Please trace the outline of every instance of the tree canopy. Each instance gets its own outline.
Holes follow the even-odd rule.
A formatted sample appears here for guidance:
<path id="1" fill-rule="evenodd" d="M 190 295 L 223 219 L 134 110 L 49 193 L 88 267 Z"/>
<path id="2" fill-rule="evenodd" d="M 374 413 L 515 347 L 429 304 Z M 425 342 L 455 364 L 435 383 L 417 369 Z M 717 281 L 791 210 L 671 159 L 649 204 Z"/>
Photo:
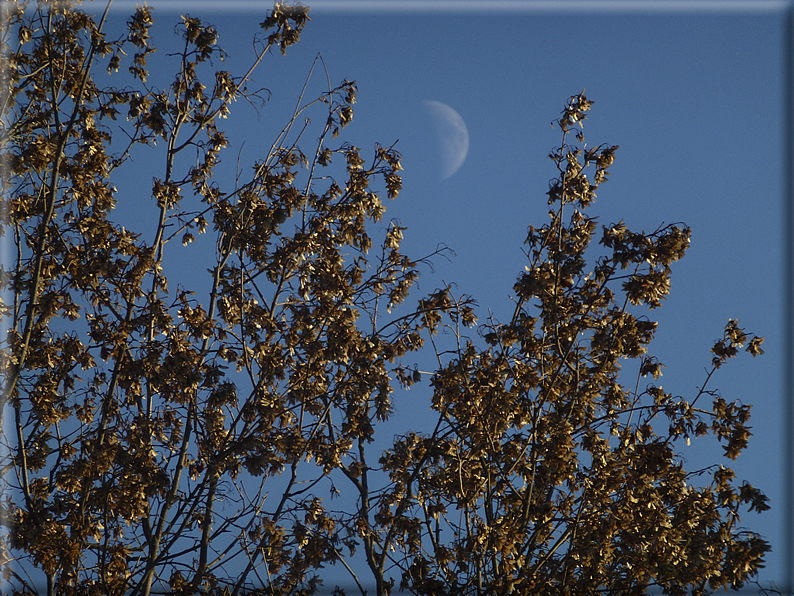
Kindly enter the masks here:
<path id="1" fill-rule="evenodd" d="M 182 50 L 154 68 L 153 8 L 139 5 L 118 39 L 105 33 L 109 6 L 97 17 L 71 1 L 9 4 L 2 28 L 2 84 L 3 234 L 11 252 L 3 257 L 1 313 L 8 329 L 2 349 L 0 557 L 7 586 L 16 594 L 311 594 L 334 589 L 337 594 L 641 594 L 654 587 L 666 594 L 705 593 L 722 587 L 739 589 L 756 576 L 770 545 L 740 523 L 741 513 L 768 509 L 767 498 L 723 463 L 687 472 L 679 445 L 713 436 L 731 461 L 748 446 L 750 405 L 724 398 L 709 385 L 719 368 L 742 351 L 759 356 L 763 340 L 730 319 L 704 361 L 710 365 L 696 394 L 675 397 L 656 383 L 664 365 L 648 351 L 658 325 L 649 317 L 669 292 L 672 268 L 690 245 L 686 224 L 663 224 L 650 233 L 633 231 L 621 221 L 600 227 L 592 214 L 597 189 L 607 181 L 618 146 L 585 144 L 583 124 L 593 104 L 583 93 L 570 97 L 557 121 L 561 143 L 548 155 L 556 175 L 547 192 L 550 219 L 526 233 L 526 268 L 516 276 L 514 312 L 478 325 L 476 303 L 447 284 L 417 299 L 414 282 L 437 254 L 413 258 L 401 251 L 404 227 L 385 218 L 384 199 L 398 198 L 402 157 L 393 144 L 366 153 L 343 140 L 356 101 L 357 85 L 348 79 L 299 104 L 290 121 L 275 127 L 268 155 L 226 177 L 214 176 L 228 142 L 221 125 L 237 100 L 257 100 L 249 86 L 258 64 L 297 43 L 309 20 L 307 7 L 276 4 L 261 24 L 255 61 L 242 73 L 214 69 L 224 54 L 215 27 L 187 14 L 177 24 Z M 407 429 L 392 441 L 383 433 L 404 388 L 431 393 L 430 430 Z M 148 197 L 130 196 L 113 184 L 141 153 L 157 151 L 163 162 Z M 145 224 L 116 218 L 120 198 L 151 206 L 154 218 Z M 180 276 L 174 255 L 203 255 L 194 288 Z M 405 357 L 421 350 L 434 354 L 437 370 L 421 373 Z M 349 578 L 349 587 L 328 585 L 330 569 Z M 637 378 L 623 379 L 624 362 L 636 362 Z M 320 114 L 317 125 L 302 124 L 307 113 Z M 170 80 L 160 65 L 176 64 Z"/>

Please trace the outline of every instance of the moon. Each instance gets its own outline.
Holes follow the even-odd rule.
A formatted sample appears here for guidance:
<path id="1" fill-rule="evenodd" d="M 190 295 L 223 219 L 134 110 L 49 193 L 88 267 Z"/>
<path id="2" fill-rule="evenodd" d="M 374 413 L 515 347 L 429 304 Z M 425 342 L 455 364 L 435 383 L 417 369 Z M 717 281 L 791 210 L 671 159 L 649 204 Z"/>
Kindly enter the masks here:
<path id="1" fill-rule="evenodd" d="M 440 155 L 440 175 L 442 180 L 449 178 L 457 172 L 466 159 L 469 149 L 469 135 L 467 127 L 463 119 L 458 112 L 448 105 L 434 100 L 426 100 L 424 104 L 430 115 Z"/>

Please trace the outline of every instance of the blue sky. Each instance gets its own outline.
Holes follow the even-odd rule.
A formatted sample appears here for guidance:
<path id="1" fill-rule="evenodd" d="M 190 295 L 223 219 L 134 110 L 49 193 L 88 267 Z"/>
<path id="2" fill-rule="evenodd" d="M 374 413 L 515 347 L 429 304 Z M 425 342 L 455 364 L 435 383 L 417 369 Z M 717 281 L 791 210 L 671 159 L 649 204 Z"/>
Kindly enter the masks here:
<path id="1" fill-rule="evenodd" d="M 342 137 L 370 154 L 375 142 L 396 146 L 403 155 L 403 191 L 386 213 L 408 227 L 403 248 L 415 257 L 432 251 L 441 242 L 453 248 L 456 258 L 442 261 L 419 282 L 425 294 L 446 281 L 478 299 L 481 321 L 491 312 L 503 321 L 512 314 L 511 287 L 526 261 L 520 249 L 529 224 L 540 226 L 547 220 L 546 191 L 556 168 L 546 156 L 561 137 L 550 125 L 569 97 L 583 90 L 595 103 L 584 129 L 588 143 L 620 145 L 610 181 L 601 187 L 592 211 L 603 225 L 623 219 L 630 229 L 651 231 L 663 223 L 684 222 L 692 227 L 692 244 L 686 258 L 674 266 L 672 295 L 650 317 L 660 323 L 652 351 L 667 367 L 660 381 L 667 392 L 692 397 L 705 377 L 710 348 L 730 318 L 738 318 L 743 327 L 766 338 L 764 357 L 737 359 L 720 370 L 712 384 L 727 399 L 753 404 L 753 436 L 749 450 L 735 462 L 723 462 L 771 498 L 772 511 L 743 516 L 743 524 L 770 539 L 774 548 L 760 581 L 784 583 L 783 535 L 784 419 L 783 399 L 784 341 L 784 128 L 783 82 L 784 3 L 776 2 L 649 2 L 378 3 L 309 1 L 311 19 L 298 45 L 268 58 L 253 78 L 273 94 L 259 115 L 239 101 L 225 125 L 232 143 L 224 158 L 231 169 L 240 150 L 242 164 L 250 163 L 268 147 L 287 120 L 315 57 L 321 53 L 332 84 L 354 79 L 360 89 L 354 119 Z M 229 59 L 225 69 L 239 72 L 252 56 L 251 39 L 265 15 L 267 3 L 234 2 L 214 4 L 155 1 L 155 45 L 171 33 L 181 12 L 216 24 Z M 426 100 L 440 101 L 456 109 L 468 126 L 471 146 L 465 163 L 451 178 L 440 180 Z M 684 454 L 691 470 L 719 461 L 721 450 L 694 443 Z M 412 425 L 413 400 L 425 400 L 430 390 L 415 388 L 398 407 L 401 424 Z M 120 25 L 134 6 L 121 2 L 112 15 Z M 309 89 L 323 90 L 323 75 L 314 78 Z"/>

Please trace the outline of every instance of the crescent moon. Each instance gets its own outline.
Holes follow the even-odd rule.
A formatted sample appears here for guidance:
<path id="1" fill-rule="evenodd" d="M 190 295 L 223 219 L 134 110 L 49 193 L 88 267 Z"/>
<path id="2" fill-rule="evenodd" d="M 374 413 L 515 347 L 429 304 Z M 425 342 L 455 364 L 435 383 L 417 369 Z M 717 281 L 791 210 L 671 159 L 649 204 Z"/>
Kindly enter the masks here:
<path id="1" fill-rule="evenodd" d="M 469 135 L 467 127 L 463 119 L 458 112 L 448 105 L 438 101 L 428 100 L 424 103 L 430 114 L 438 143 L 441 157 L 441 180 L 447 179 L 457 172 L 466 159 L 469 149 Z"/>

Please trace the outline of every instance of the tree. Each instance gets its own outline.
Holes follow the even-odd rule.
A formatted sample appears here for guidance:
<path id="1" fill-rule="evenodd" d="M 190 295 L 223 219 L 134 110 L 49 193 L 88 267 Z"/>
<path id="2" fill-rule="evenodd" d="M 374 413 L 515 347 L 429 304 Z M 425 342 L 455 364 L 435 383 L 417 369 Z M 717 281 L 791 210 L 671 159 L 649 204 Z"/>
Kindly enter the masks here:
<path id="1" fill-rule="evenodd" d="M 583 133 L 568 138 L 593 104 L 582 93 L 571 98 L 558 121 L 563 142 L 550 156 L 560 174 L 549 190 L 550 223 L 528 231 L 528 265 L 515 284 L 516 310 L 509 322 L 481 324 L 477 341 L 464 334 L 476 324 L 474 301 L 444 286 L 409 306 L 406 299 L 428 257 L 413 260 L 400 252 L 403 227 L 391 221 L 376 246 L 369 229 L 385 215 L 380 193 L 393 200 L 400 191 L 400 156 L 394 147 L 377 146 L 372 157 L 336 139 L 352 118 L 357 86 L 346 80 L 298 108 L 265 156 L 228 186 L 212 178 L 227 142 L 219 123 L 236 99 L 258 99 L 247 87 L 257 65 L 276 47 L 284 54 L 307 25 L 308 9 L 277 4 L 265 20 L 255 62 L 241 77 L 211 68 L 223 56 L 214 27 L 185 15 L 178 26 L 183 43 L 173 80 L 161 88 L 150 82 L 152 9 L 139 6 L 119 40 L 103 32 L 109 6 L 98 21 L 73 2 L 39 3 L 35 8 L 13 2 L 3 26 L 2 153 L 11 176 L 4 184 L 5 234 L 15 250 L 2 274 L 3 316 L 9 325 L 2 358 L 3 371 L 2 542 L 3 573 L 14 593 L 83 594 L 316 594 L 330 564 L 345 568 L 361 593 L 389 594 L 399 588 L 418 594 L 641 593 L 651 585 L 673 594 L 741 586 L 756 574 L 769 545 L 738 525 L 740 509 L 767 510 L 765 496 L 721 465 L 710 468 L 711 482 L 697 487 L 675 450 L 678 442 L 713 433 L 733 460 L 748 444 L 749 405 L 728 402 L 706 386 L 715 371 L 742 348 L 758 356 L 762 341 L 731 320 L 714 346 L 711 371 L 692 400 L 671 396 L 655 385 L 629 390 L 619 380 L 621 357 L 639 362 L 639 375 L 659 378 L 662 364 L 646 352 L 657 326 L 644 315 L 669 293 L 671 264 L 685 255 L 690 230 L 681 224 L 663 226 L 649 234 L 631 232 L 622 222 L 603 228 L 603 254 L 589 271 L 584 257 L 597 228 L 588 211 L 618 147 L 585 148 Z M 424 376 L 402 362 L 406 354 L 422 349 L 428 337 L 439 364 L 431 378 L 433 431 L 406 433 L 383 453 L 372 442 L 393 411 L 396 383 L 407 389 Z M 148 237 L 113 219 L 120 192 L 111 182 L 141 152 L 161 151 L 163 174 L 152 182 L 153 234 Z M 203 245 L 215 248 L 201 292 L 175 284 L 166 256 Z M 313 109 L 324 114 L 315 138 L 296 123 Z M 329 507 L 340 482 L 353 487 L 357 501 Z"/>
<path id="2" fill-rule="evenodd" d="M 581 125 L 593 103 L 581 94 L 571 98 L 557 122 L 562 132 L 561 146 L 549 155 L 559 171 L 548 192 L 550 222 L 540 228 L 528 227 L 528 263 L 514 287 L 518 303 L 510 323 L 483 325 L 484 349 L 468 342 L 433 376 L 433 407 L 439 414 L 439 429 L 432 437 L 406 436 L 382 459 L 396 486 L 388 505 L 410 499 L 413 516 L 397 520 L 406 546 L 403 585 L 419 593 L 560 594 L 641 594 L 654 585 L 668 594 L 700 593 L 721 587 L 740 588 L 756 570 L 769 546 L 758 536 L 737 527 L 740 507 L 767 510 L 765 495 L 747 483 L 735 488 L 733 471 L 721 465 L 711 467 L 712 483 L 696 488 L 675 449 L 677 442 L 712 433 L 724 444 L 725 456 L 734 460 L 747 445 L 750 406 L 728 402 L 706 387 L 712 375 L 743 346 L 754 356 L 761 353 L 762 338 L 748 335 L 731 319 L 712 349 L 711 369 L 699 391 L 691 400 L 672 396 L 653 383 L 640 391 L 620 382 L 620 359 L 639 360 L 637 388 L 642 377 L 660 377 L 662 364 L 647 352 L 657 326 L 638 307 L 658 308 L 670 289 L 671 264 L 684 256 L 691 230 L 679 224 L 664 225 L 650 234 L 632 232 L 621 222 L 604 227 L 600 243 L 607 250 L 588 271 L 585 256 L 597 226 L 587 214 L 599 185 L 606 181 L 617 147 L 605 145 L 586 149 L 581 130 L 569 145 L 572 126 Z M 452 530 L 452 541 L 434 540 L 443 530 Z M 594 166 L 592 183 L 585 171 Z"/>

